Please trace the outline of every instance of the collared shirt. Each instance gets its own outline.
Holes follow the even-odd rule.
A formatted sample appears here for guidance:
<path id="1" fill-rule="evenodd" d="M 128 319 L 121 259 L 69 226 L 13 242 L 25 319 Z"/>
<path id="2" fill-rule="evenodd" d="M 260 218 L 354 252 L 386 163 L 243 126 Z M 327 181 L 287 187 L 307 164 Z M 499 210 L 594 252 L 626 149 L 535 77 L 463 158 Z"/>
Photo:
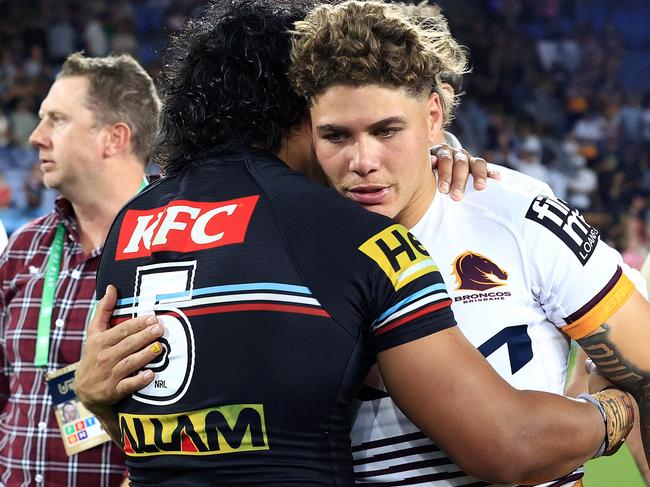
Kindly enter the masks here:
<path id="1" fill-rule="evenodd" d="M 7 249 L 0 260 L 0 485 L 7 487 L 22 486 L 75 487 L 92 486 L 105 487 L 118 486 L 124 477 L 123 454 L 110 442 L 70 457 L 65 453 L 44 377 L 47 372 L 56 370 L 79 360 L 86 326 L 89 319 L 95 293 L 95 279 L 101 248 L 96 249 L 89 255 L 84 254 L 70 203 L 59 197 L 54 211 L 26 225 L 12 236 Z M 48 363 L 47 367 L 35 367 L 34 362 L 38 318 L 48 253 L 59 222 L 65 226 L 65 238 L 60 272 L 55 291 Z"/>

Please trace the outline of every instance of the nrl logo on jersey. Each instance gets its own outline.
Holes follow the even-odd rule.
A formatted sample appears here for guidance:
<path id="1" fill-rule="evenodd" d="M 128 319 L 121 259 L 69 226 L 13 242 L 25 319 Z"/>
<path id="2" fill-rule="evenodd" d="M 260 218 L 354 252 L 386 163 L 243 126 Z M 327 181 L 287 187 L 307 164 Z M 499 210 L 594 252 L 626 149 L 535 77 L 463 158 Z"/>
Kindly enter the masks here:
<path id="1" fill-rule="evenodd" d="M 479 291 L 475 293 L 462 295 L 453 297 L 455 302 L 464 302 L 462 304 L 486 301 L 503 300 L 512 294 L 508 291 L 488 291 L 492 289 L 507 285 L 508 273 L 496 264 L 490 259 L 476 252 L 466 251 L 455 258 L 452 268 L 452 275 L 456 277 L 457 285 L 456 290 L 473 291 Z"/>

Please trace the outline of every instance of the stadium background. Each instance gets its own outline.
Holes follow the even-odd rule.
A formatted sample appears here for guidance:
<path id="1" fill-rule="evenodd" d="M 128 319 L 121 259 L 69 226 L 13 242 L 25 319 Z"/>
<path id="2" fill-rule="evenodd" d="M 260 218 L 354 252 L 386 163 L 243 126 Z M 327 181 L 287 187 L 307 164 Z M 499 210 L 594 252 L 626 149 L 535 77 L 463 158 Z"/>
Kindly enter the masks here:
<path id="1" fill-rule="evenodd" d="M 647 254 L 650 243 L 650 4 L 645 0 L 439 0 L 456 38 L 470 49 L 473 71 L 464 81 L 465 94 L 452 130 L 472 153 L 547 181 L 558 195 L 584 211 L 589 221 L 600 228 L 605 239 L 619 249 L 628 263 L 638 269 Z M 0 217 L 10 233 L 29 220 L 49 210 L 56 195 L 42 186 L 36 151 L 28 145 L 28 137 L 38 120 L 36 113 L 63 59 L 71 52 L 82 49 L 97 57 L 112 52 L 130 52 L 154 75 L 160 69 L 159 54 L 185 17 L 201 11 L 206 1 L 187 0 L 0 0 Z M 585 484 L 589 487 L 610 486 L 632 487 L 644 485 L 625 450 L 611 458 L 591 462 Z"/>

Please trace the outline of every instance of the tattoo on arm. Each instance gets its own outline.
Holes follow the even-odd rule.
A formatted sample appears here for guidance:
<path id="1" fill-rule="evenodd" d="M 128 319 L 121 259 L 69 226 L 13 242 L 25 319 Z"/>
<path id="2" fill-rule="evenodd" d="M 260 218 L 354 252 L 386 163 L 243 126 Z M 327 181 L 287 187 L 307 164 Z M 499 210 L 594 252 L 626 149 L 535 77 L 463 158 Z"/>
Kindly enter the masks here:
<path id="1" fill-rule="evenodd" d="M 644 396 L 650 400 L 650 371 L 643 371 L 635 364 L 624 357 L 610 339 L 610 327 L 604 323 L 597 332 L 577 341 L 598 368 L 614 383 L 631 394 L 637 399 Z"/>
<path id="2" fill-rule="evenodd" d="M 636 399 L 639 407 L 641 434 L 645 446 L 646 456 L 650 464 L 650 371 L 645 371 L 641 369 L 634 363 L 622 355 L 618 349 L 612 342 L 610 336 L 610 327 L 604 323 L 597 332 L 577 341 L 580 345 L 606 377 L 619 387 L 628 392 Z"/>

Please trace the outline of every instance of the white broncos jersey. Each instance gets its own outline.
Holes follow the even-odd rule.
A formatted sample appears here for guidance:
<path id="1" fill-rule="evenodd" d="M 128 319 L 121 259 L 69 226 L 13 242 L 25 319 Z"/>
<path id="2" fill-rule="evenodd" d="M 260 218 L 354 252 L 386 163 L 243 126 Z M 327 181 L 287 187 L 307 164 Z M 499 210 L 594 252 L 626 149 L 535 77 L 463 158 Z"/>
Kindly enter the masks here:
<path id="1" fill-rule="evenodd" d="M 424 217 L 411 231 L 429 251 L 438 265 L 453 302 L 453 310 L 462 331 L 504 379 L 517 388 L 563 393 L 571 338 L 581 338 L 596 329 L 632 294 L 634 286 L 622 270 L 620 254 L 599 239 L 598 231 L 586 223 L 578 212 L 555 198 L 547 185 L 517 172 L 500 168 L 504 182 L 489 181 L 487 189 L 479 192 L 468 189 L 463 202 L 456 202 L 438 192 Z M 363 401 L 351 436 L 357 484 L 461 486 L 492 486 L 466 475 L 404 416 L 385 393 L 366 387 L 359 398 Z M 548 486 L 571 485 L 583 475 L 577 472 Z"/>

